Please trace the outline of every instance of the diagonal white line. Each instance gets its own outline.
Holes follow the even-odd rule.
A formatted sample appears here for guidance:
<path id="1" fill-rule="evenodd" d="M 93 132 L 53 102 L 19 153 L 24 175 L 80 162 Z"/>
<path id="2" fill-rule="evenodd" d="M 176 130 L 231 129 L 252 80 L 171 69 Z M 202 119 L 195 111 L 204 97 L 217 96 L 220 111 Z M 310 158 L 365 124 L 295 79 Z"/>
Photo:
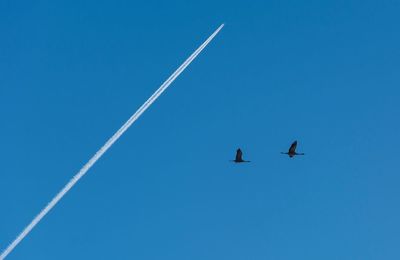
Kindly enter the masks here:
<path id="1" fill-rule="evenodd" d="M 169 86 L 186 68 L 219 32 L 223 28 L 224 24 L 222 24 L 179 68 L 168 78 L 146 102 L 139 108 L 117 132 L 111 137 L 79 171 L 64 187 L 41 211 L 24 229 L 10 245 L 4 250 L 0 256 L 0 260 L 4 260 L 15 248 L 32 230 L 49 212 L 88 171 L 102 156 L 124 133 L 151 105 Z"/>

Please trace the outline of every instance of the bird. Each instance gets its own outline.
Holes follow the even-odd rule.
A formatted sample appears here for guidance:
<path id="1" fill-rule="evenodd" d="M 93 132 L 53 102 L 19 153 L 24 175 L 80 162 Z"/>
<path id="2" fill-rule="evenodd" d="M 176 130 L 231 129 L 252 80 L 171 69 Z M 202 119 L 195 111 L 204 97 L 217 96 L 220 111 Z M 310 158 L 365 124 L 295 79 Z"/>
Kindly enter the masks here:
<path id="1" fill-rule="evenodd" d="M 297 145 L 297 141 L 294 141 L 291 145 L 288 151 L 289 152 L 281 152 L 281 154 L 285 154 L 289 155 L 290 158 L 294 157 L 296 155 L 306 155 L 303 153 L 297 153 L 296 151 Z"/>
<path id="2" fill-rule="evenodd" d="M 240 148 L 238 148 L 236 152 L 236 155 L 235 160 L 231 160 L 232 162 L 239 163 L 249 162 L 251 161 L 243 160 L 242 155 L 243 154 Z"/>

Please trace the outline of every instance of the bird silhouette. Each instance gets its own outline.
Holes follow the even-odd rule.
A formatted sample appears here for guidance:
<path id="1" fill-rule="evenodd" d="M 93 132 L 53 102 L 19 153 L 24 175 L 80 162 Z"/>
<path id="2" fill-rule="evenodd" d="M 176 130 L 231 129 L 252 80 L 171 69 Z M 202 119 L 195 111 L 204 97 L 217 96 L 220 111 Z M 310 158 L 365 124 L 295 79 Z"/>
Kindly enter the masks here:
<path id="1" fill-rule="evenodd" d="M 289 152 L 281 152 L 281 154 L 285 154 L 289 155 L 290 158 L 294 157 L 296 155 L 306 155 L 303 153 L 297 153 L 296 151 L 297 145 L 297 141 L 294 141 L 291 145 L 288 151 Z"/>
<path id="2" fill-rule="evenodd" d="M 236 155 L 235 160 L 231 160 L 232 162 L 239 163 L 249 162 L 251 161 L 243 160 L 242 156 L 243 154 L 240 148 L 238 148 L 236 152 Z"/>

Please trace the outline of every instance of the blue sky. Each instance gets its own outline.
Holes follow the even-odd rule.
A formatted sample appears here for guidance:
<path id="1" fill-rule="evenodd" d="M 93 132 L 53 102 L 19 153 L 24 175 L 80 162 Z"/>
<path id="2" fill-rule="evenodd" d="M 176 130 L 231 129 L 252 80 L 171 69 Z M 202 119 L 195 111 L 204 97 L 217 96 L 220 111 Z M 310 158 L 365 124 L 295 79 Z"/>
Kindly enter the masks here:
<path id="1" fill-rule="evenodd" d="M 399 121 L 400 17 L 400 3 L 393 1 L 209 1 L 30 1 L 6 1 L 0 2 L 0 113 L 1 119 L 0 166 L 1 182 L 0 247 L 4 248 L 95 152 L 190 54 L 223 22 L 227 25 L 216 38 L 155 104 L 148 110 L 82 180 L 15 250 L 8 259 L 270 259 L 277 260 L 302 259 L 351 260 L 400 259 L 400 251 L 398 247 L 400 228 L 398 152 L 400 125 Z M 280 154 L 296 139 L 306 156 L 290 159 Z M 252 164 L 234 165 L 229 162 L 238 146 Z"/>

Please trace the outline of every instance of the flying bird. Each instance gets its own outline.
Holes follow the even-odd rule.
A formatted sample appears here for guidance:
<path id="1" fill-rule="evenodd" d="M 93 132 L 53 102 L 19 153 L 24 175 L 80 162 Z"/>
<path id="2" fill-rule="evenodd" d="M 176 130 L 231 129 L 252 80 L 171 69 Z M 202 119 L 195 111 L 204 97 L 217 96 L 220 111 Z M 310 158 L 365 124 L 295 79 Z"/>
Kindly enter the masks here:
<path id="1" fill-rule="evenodd" d="M 291 145 L 288 151 L 289 152 L 281 152 L 281 154 L 285 154 L 289 155 L 290 158 L 294 157 L 296 155 L 306 155 L 303 153 L 297 153 L 296 151 L 297 145 L 297 141 L 294 141 Z"/>
<path id="2" fill-rule="evenodd" d="M 230 160 L 236 163 L 250 162 L 251 161 L 243 160 L 242 155 L 243 154 L 240 148 L 238 148 L 236 152 L 236 155 L 235 160 Z"/>

